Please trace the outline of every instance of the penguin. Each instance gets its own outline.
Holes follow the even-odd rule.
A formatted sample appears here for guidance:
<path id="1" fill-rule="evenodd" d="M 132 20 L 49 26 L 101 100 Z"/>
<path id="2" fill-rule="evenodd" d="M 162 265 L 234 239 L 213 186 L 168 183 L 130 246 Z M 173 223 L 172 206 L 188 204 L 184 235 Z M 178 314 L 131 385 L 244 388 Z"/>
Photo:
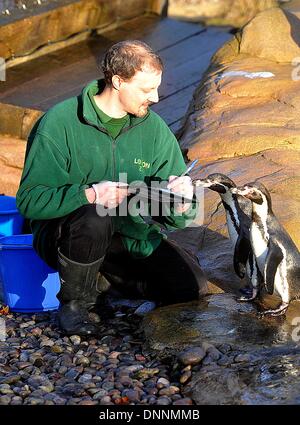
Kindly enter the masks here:
<path id="1" fill-rule="evenodd" d="M 300 294 L 300 253 L 290 236 L 282 226 L 273 213 L 270 193 L 262 183 L 258 182 L 251 182 L 240 188 L 235 189 L 234 192 L 252 201 L 252 220 L 250 228 L 250 239 L 252 248 L 259 270 L 263 277 L 264 287 L 269 294 L 277 294 L 281 297 L 281 302 L 276 309 L 269 309 L 262 312 L 261 316 L 267 315 L 278 316 L 285 313 L 291 301 L 299 298 Z"/>
<path id="2" fill-rule="evenodd" d="M 237 195 L 231 191 L 237 186 L 228 176 L 220 173 L 214 173 L 203 179 L 197 180 L 193 183 L 197 186 L 206 187 L 214 191 L 219 193 L 223 205 L 225 209 L 228 231 L 234 250 L 234 259 L 233 263 L 236 274 L 242 279 L 246 272 L 250 286 L 240 291 L 245 294 L 238 299 L 241 301 L 252 301 L 257 297 L 262 279 L 253 254 L 250 239 L 250 227 L 251 219 L 241 208 L 237 199 Z"/>

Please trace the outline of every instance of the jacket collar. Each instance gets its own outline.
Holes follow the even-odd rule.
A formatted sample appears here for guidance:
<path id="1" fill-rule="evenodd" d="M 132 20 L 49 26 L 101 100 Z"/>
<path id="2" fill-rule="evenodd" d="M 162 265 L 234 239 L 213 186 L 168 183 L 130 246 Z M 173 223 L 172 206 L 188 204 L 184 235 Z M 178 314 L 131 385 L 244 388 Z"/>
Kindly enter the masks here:
<path id="1" fill-rule="evenodd" d="M 84 120 L 89 124 L 95 126 L 99 128 L 99 122 L 97 114 L 90 99 L 89 94 L 93 95 L 93 96 L 97 94 L 102 92 L 105 86 L 104 78 L 98 80 L 94 80 L 90 82 L 87 86 L 83 88 L 81 95 L 82 109 L 82 115 Z M 129 127 L 133 127 L 146 119 L 149 115 L 149 109 L 147 113 L 144 117 L 137 117 L 130 114 L 130 123 Z"/>

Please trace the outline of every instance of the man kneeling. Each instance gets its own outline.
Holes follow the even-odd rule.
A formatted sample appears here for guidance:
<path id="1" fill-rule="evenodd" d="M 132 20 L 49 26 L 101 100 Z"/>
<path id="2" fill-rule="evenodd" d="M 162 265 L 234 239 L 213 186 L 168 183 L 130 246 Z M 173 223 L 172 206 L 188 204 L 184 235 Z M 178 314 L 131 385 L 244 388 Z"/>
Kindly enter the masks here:
<path id="1" fill-rule="evenodd" d="M 29 137 L 24 169 L 17 197 L 17 204 L 21 213 L 30 220 L 36 251 L 48 264 L 59 271 L 61 287 L 57 296 L 61 304 L 58 314 L 60 329 L 67 334 L 90 335 L 98 333 L 97 324 L 91 321 L 88 313 L 97 303 L 97 299 L 102 290 L 97 285 L 99 273 L 107 278 L 113 286 L 131 296 L 155 300 L 162 304 L 191 301 L 206 293 L 206 281 L 196 259 L 178 245 L 166 239 L 157 224 L 147 224 L 140 215 L 119 215 L 120 208 L 129 198 L 128 186 L 119 181 L 119 175 L 125 175 L 129 184 L 135 181 L 147 183 L 166 181 L 171 192 L 180 194 L 189 199 L 193 199 L 193 187 L 189 176 L 176 177 L 183 173 L 186 167 L 176 139 L 164 121 L 155 113 L 149 109 L 149 105 L 158 102 L 158 88 L 161 82 L 163 67 L 162 61 L 147 44 L 137 41 L 124 41 L 114 45 L 107 51 L 102 62 L 104 79 L 94 80 L 84 88 L 81 95 L 66 100 L 49 109 L 36 124 Z M 195 214 L 193 204 L 186 202 L 172 207 L 168 214 L 160 214 L 154 219 L 167 229 L 184 228 Z M 99 206 L 106 210 L 108 214 L 99 214 Z"/>

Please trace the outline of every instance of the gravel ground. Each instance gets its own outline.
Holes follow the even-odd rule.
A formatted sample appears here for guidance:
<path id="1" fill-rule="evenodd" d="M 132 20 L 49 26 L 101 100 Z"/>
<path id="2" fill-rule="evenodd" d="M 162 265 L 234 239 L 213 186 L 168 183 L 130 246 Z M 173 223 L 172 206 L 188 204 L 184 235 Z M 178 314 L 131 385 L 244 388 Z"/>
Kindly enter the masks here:
<path id="1" fill-rule="evenodd" d="M 75 335 L 69 337 L 61 335 L 56 324 L 56 313 L 23 314 L 13 313 L 4 316 L 6 323 L 6 339 L 0 343 L 0 405 L 156 405 L 192 405 L 194 401 L 181 395 L 181 389 L 191 376 L 191 366 L 172 366 L 167 359 L 159 361 L 154 354 L 145 349 L 143 334 L 138 330 L 141 318 L 134 314 L 135 308 L 123 306 L 105 308 L 101 314 L 99 338 L 81 338 Z"/>

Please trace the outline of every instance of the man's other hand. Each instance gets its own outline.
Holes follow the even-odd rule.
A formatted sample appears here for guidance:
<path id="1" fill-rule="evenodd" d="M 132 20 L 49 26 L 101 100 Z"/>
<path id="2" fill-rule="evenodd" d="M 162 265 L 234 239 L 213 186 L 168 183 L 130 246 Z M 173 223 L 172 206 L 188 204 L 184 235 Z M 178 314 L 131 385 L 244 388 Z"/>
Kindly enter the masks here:
<path id="1" fill-rule="evenodd" d="M 115 208 L 125 199 L 128 194 L 128 189 L 127 191 L 128 186 L 126 183 L 107 181 L 103 181 L 92 185 L 92 188 L 86 189 L 86 195 L 88 200 L 91 195 L 90 193 L 87 193 L 87 191 L 93 190 L 94 192 L 93 200 L 89 202 L 93 203 L 100 204 L 110 209 Z"/>
<path id="2" fill-rule="evenodd" d="M 193 198 L 193 187 L 191 178 L 188 176 L 183 176 L 179 177 L 175 176 L 170 176 L 169 179 L 168 189 L 172 192 L 183 195 L 185 197 L 191 199 Z M 186 212 L 189 208 L 191 204 L 190 202 L 188 202 L 181 204 L 177 204 L 175 207 L 175 211 L 178 213 L 182 213 Z"/>

